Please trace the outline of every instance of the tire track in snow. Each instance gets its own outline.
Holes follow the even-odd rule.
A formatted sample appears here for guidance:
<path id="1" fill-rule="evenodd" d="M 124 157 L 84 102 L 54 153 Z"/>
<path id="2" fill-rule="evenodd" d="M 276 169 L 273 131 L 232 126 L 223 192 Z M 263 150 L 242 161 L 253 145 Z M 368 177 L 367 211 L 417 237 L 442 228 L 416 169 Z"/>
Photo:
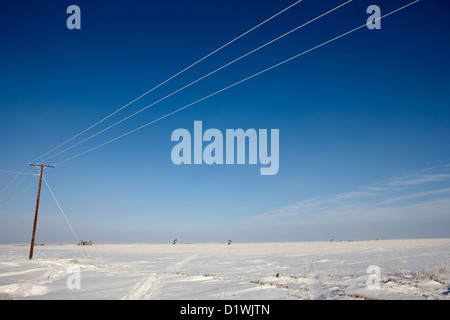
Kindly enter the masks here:
<path id="1" fill-rule="evenodd" d="M 35 273 L 37 274 L 30 281 L 19 281 L 12 284 L 0 286 L 0 294 L 2 294 L 3 298 L 12 299 L 29 297 L 36 295 L 44 295 L 49 285 L 66 276 L 66 269 L 63 263 L 45 260 L 36 262 L 34 260 L 31 269 L 5 273 L 3 275 L 4 277 L 13 276 L 20 276 Z"/>
<path id="2" fill-rule="evenodd" d="M 197 257 L 199 254 L 195 254 L 180 261 L 178 261 L 170 265 L 161 271 L 146 276 L 139 281 L 126 296 L 122 297 L 122 300 L 146 300 L 151 298 L 157 290 L 160 285 L 162 281 L 160 275 L 169 273 L 184 274 L 180 271 L 181 267 L 191 260 Z"/>
<path id="3" fill-rule="evenodd" d="M 184 259 L 169 266 L 163 271 L 166 272 L 180 272 L 181 267 L 185 265 L 186 263 L 195 258 L 200 254 L 198 253 Z"/>
<path id="4" fill-rule="evenodd" d="M 122 298 L 122 300 L 141 300 L 150 299 L 153 294 L 159 286 L 161 281 L 158 274 L 153 274 L 148 276 L 147 276 L 142 279 L 134 286 L 130 293 Z"/>

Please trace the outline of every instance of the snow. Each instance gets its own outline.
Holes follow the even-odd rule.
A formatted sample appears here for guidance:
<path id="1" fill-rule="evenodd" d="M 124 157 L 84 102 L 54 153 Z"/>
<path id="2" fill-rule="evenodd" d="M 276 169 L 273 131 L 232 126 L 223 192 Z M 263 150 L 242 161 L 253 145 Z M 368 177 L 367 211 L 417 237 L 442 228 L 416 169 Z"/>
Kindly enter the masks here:
<path id="1" fill-rule="evenodd" d="M 82 247 L 68 244 L 35 246 L 33 261 L 28 259 L 29 245 L 0 244 L 0 299 L 110 299 L 114 300 L 131 299 L 186 299 L 255 300 L 318 299 L 450 299 L 450 239 L 414 239 L 410 240 L 383 240 L 326 242 L 266 243 L 236 243 L 170 244 L 97 244 Z M 378 266 L 379 274 L 366 272 L 369 266 Z M 368 282 L 369 277 L 378 277 L 379 282 Z"/>

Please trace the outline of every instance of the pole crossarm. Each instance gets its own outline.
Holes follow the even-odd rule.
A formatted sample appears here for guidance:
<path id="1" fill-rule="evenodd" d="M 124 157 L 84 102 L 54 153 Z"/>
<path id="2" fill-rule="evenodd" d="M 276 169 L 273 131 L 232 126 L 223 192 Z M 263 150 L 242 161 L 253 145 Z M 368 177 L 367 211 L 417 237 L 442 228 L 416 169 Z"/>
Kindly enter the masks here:
<path id="1" fill-rule="evenodd" d="M 50 165 L 38 164 L 32 164 L 30 163 L 27 165 L 39 167 L 55 168 L 55 165 L 51 165 L 50 167 Z"/>

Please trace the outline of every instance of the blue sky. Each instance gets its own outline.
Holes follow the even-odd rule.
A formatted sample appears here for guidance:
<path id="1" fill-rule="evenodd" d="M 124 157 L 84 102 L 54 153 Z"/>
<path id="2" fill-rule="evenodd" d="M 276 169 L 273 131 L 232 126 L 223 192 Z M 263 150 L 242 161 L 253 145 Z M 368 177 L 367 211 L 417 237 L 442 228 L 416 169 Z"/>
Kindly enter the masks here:
<path id="1" fill-rule="evenodd" d="M 423 0 L 382 20 L 379 31 L 363 28 L 116 141 L 45 171 L 45 177 L 79 238 L 96 242 L 168 242 L 177 237 L 180 242 L 211 241 L 297 241 L 340 239 L 450 237 L 450 138 L 449 55 L 450 4 L 443 0 Z M 37 176 L 17 175 L 6 171 L 37 173 L 27 163 L 62 143 L 224 44 L 295 2 L 291 1 L 76 1 L 2 1 L 0 5 L 0 199 L 0 242 L 29 242 L 37 193 Z M 364 24 L 369 16 L 365 11 L 369 5 L 378 4 L 382 15 L 412 2 L 354 0 L 341 8 L 180 92 L 107 131 L 47 161 L 50 165 L 64 161 L 264 69 Z M 180 127 L 192 131 L 195 120 L 202 121 L 204 130 L 215 127 L 225 133 L 226 129 L 280 129 L 280 170 L 273 176 L 259 175 L 260 165 L 176 165 L 171 162 L 172 132 Z M 326 0 L 304 0 L 72 141 L 58 151 L 86 138 L 238 57 L 345 2 Z M 72 242 L 75 238 L 44 183 L 42 191 L 37 238 L 40 242 Z M 74 3 L 81 8 L 81 30 L 68 30 L 66 8 Z"/>

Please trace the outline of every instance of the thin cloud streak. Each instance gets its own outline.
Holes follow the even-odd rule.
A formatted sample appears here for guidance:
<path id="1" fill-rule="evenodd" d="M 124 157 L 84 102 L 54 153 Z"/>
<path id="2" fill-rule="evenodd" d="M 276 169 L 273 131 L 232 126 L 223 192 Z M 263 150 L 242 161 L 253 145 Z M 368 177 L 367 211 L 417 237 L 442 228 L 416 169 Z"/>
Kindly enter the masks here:
<path id="1" fill-rule="evenodd" d="M 400 178 L 396 177 L 383 182 L 375 183 L 370 186 L 364 186 L 354 190 L 326 197 L 318 197 L 299 201 L 293 204 L 284 206 L 274 210 L 258 215 L 249 218 L 249 221 L 262 223 L 277 220 L 287 220 L 291 221 L 309 219 L 327 215 L 345 216 L 353 212 L 357 212 L 360 217 L 372 215 L 378 212 L 389 212 L 393 214 L 407 208 L 415 207 L 425 209 L 428 203 L 430 207 L 428 211 L 433 210 L 432 205 L 439 200 L 450 200 L 450 174 L 442 173 L 438 173 L 430 174 L 427 169 L 420 172 L 408 175 Z M 437 169 L 440 170 L 447 170 L 446 165 Z M 418 211 L 414 211 L 416 216 L 420 214 Z"/>

